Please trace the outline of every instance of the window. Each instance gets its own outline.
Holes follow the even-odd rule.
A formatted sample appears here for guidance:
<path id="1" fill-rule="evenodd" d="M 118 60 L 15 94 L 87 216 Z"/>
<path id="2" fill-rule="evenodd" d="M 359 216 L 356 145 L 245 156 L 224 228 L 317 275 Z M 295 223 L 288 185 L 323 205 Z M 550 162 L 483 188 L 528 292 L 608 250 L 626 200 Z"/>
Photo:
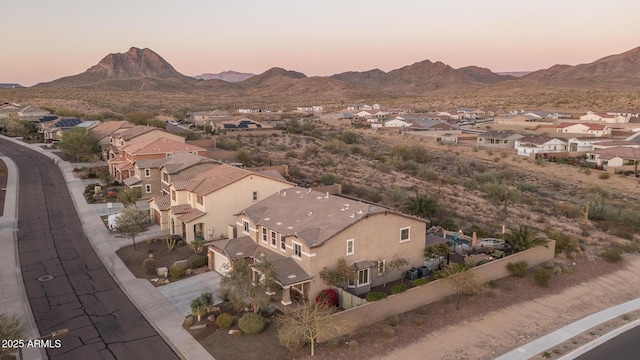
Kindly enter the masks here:
<path id="1" fill-rule="evenodd" d="M 385 260 L 378 260 L 377 265 L 377 272 L 378 276 L 382 276 L 385 272 Z"/>
<path id="2" fill-rule="evenodd" d="M 151 170 L 149 169 L 144 169 L 145 171 L 145 177 L 150 177 L 151 175 Z"/>
<path id="3" fill-rule="evenodd" d="M 252 195 L 252 197 L 253 201 L 257 201 L 258 199 L 258 195 L 257 191 L 254 191 Z"/>
<path id="4" fill-rule="evenodd" d="M 150 184 L 146 184 L 145 187 L 146 193 L 151 193 L 151 186 Z"/>
<path id="5" fill-rule="evenodd" d="M 174 201 L 176 201 L 176 192 L 177 191 L 173 190 L 171 192 L 171 199 Z"/>
<path id="6" fill-rule="evenodd" d="M 243 229 L 244 233 L 247 233 L 248 235 L 249 229 L 249 222 L 245 220 L 243 220 Z"/>
<path id="7" fill-rule="evenodd" d="M 298 258 L 301 258 L 302 253 L 301 249 L 301 245 L 297 243 L 294 242 L 293 244 L 294 252 L 294 256 Z"/>
<path id="8" fill-rule="evenodd" d="M 267 243 L 268 239 L 267 241 L 268 234 L 267 236 L 267 229 L 263 227 L 262 230 L 262 241 L 265 243 Z"/>
<path id="9" fill-rule="evenodd" d="M 348 239 L 346 245 L 346 255 L 353 255 L 354 253 L 354 239 Z"/>
<path id="10" fill-rule="evenodd" d="M 271 231 L 271 246 L 276 247 L 277 241 L 277 233 L 275 231 Z"/>
<path id="11" fill-rule="evenodd" d="M 368 269 L 363 269 L 358 271 L 358 281 L 357 285 L 358 287 L 366 285 L 370 284 L 369 283 L 369 269 L 367 268 Z"/>
<path id="12" fill-rule="evenodd" d="M 403 242 L 410 241 L 410 227 L 406 227 L 408 228 L 404 228 L 400 229 L 400 242 Z"/>
<path id="13" fill-rule="evenodd" d="M 166 172 L 162 174 L 163 178 L 163 181 L 166 183 L 168 183 L 168 172 L 167 174 Z"/>
<path id="14" fill-rule="evenodd" d="M 198 204 L 203 205 L 203 196 L 201 195 L 197 195 L 197 202 Z"/>
<path id="15" fill-rule="evenodd" d="M 281 235 L 280 238 L 280 247 L 282 251 L 286 251 L 286 241 L 285 237 Z"/>

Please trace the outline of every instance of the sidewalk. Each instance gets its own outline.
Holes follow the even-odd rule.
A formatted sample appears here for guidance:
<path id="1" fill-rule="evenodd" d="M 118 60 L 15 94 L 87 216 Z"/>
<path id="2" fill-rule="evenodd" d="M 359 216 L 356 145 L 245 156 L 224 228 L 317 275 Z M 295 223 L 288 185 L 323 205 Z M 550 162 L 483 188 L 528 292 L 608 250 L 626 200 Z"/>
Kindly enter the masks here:
<path id="1" fill-rule="evenodd" d="M 73 201 L 87 237 L 91 243 L 96 253 L 114 279 L 130 300 L 176 353 L 180 357 L 184 359 L 214 359 L 182 326 L 185 317 L 184 308 L 180 310 L 157 288 L 152 285 L 148 280 L 135 278 L 116 254 L 116 250 L 122 246 L 130 244 L 130 239 L 118 238 L 107 230 L 99 216 L 114 213 L 121 209 L 121 205 L 114 203 L 112 209 L 108 209 L 106 204 L 88 204 L 83 197 L 83 192 L 87 182 L 76 178 L 72 174 L 74 165 L 61 159 L 37 144 L 27 144 L 15 139 L 5 138 L 11 141 L 31 148 L 44 154 L 58 164 L 63 174 Z M 204 290 L 200 288 L 190 289 L 187 283 L 178 285 L 179 281 L 174 287 L 178 289 L 177 293 L 188 298 L 192 296 L 189 301 L 198 296 Z M 191 278 L 206 285 L 214 286 L 219 279 L 216 272 L 206 272 Z M 155 224 L 151 229 L 140 236 L 136 241 L 142 241 L 165 234 Z M 18 275 L 20 288 L 14 287 L 12 293 L 21 294 L 19 304 L 28 304 L 20 273 Z M 19 265 L 15 265 L 6 271 L 19 272 Z M 142 208 L 148 208 L 146 201 L 142 201 L 137 204 Z M 5 263 L 0 263 L 3 275 L 5 272 Z M 4 295 L 4 275 L 2 279 L 3 299 Z M 6 231 L 5 226 L 0 226 L 0 230 Z M 13 191 L 7 191 L 7 195 L 16 193 Z M 9 254 L 17 258 L 15 251 Z M 0 225 L 4 225 L 5 215 Z M 34 319 L 29 309 L 30 318 Z M 38 359 L 38 357 L 27 357 L 33 359 Z M 5 205 L 5 210 L 11 206 Z M 11 241 L 14 246 L 16 241 Z M 13 221 L 15 224 L 15 213 Z"/>

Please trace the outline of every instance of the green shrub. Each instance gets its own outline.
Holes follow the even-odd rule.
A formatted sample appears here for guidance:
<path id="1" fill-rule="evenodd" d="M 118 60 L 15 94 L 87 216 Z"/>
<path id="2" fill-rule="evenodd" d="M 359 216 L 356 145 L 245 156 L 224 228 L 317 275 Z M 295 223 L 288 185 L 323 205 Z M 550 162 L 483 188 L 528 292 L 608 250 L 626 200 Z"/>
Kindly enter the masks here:
<path id="1" fill-rule="evenodd" d="M 147 258 L 143 261 L 142 266 L 143 264 L 144 273 L 147 275 L 155 275 L 156 273 L 156 262 L 154 258 Z"/>
<path id="2" fill-rule="evenodd" d="M 263 331 L 265 326 L 265 321 L 263 317 L 259 314 L 250 312 L 245 314 L 240 318 L 238 322 L 238 326 L 242 332 L 251 335 L 256 335 Z"/>
<path id="3" fill-rule="evenodd" d="M 572 275 L 570 274 L 574 274 L 574 269 L 568 266 L 563 266 L 562 269 L 562 273 Z"/>
<path id="4" fill-rule="evenodd" d="M 395 336 L 395 330 L 392 328 L 386 327 L 388 328 L 384 328 L 382 332 L 383 337 L 388 340 L 392 340 Z"/>
<path id="5" fill-rule="evenodd" d="M 549 282 L 552 276 L 550 271 L 546 269 L 542 268 L 539 268 L 535 270 L 533 274 L 534 280 L 538 285 L 544 287 L 548 287 Z"/>
<path id="6" fill-rule="evenodd" d="M 380 300 L 385 298 L 388 296 L 384 293 L 380 292 L 371 292 L 366 295 L 366 299 L 368 302 L 372 302 Z"/>
<path id="7" fill-rule="evenodd" d="M 607 172 L 604 172 L 600 173 L 598 177 L 600 178 L 598 179 L 602 179 L 605 180 L 610 178 L 610 174 Z"/>
<path id="8" fill-rule="evenodd" d="M 390 294 L 396 294 L 401 293 L 407 290 L 407 289 L 406 285 L 402 284 L 401 284 L 393 286 L 390 290 Z"/>
<path id="9" fill-rule="evenodd" d="M 509 262 L 506 266 L 507 270 L 510 272 L 513 277 L 519 278 L 523 278 L 526 276 L 526 272 L 528 268 L 528 263 L 525 261 L 519 261 L 521 262 L 513 263 Z"/>
<path id="10" fill-rule="evenodd" d="M 185 273 L 185 269 L 180 266 L 174 266 L 176 265 L 169 267 L 169 272 L 171 275 L 173 277 L 177 279 L 177 278 L 181 278 Z"/>
<path id="11" fill-rule="evenodd" d="M 419 278 L 414 281 L 413 281 L 412 285 L 415 287 L 424 285 L 428 283 L 429 282 L 427 278 Z"/>
<path id="12" fill-rule="evenodd" d="M 622 259 L 622 250 L 616 247 L 606 247 L 601 254 L 601 255 L 605 260 L 612 263 L 616 263 L 621 261 Z"/>
<path id="13" fill-rule="evenodd" d="M 487 284 L 489 288 L 490 288 L 494 289 L 498 287 L 499 284 L 498 284 L 497 280 L 490 280 Z"/>
<path id="14" fill-rule="evenodd" d="M 187 261 L 188 261 L 190 268 L 193 269 L 198 268 L 205 265 L 207 261 L 207 257 L 203 255 L 194 254 L 189 257 Z"/>
<path id="15" fill-rule="evenodd" d="M 217 326 L 223 329 L 227 329 L 231 327 L 233 323 L 233 317 L 228 313 L 222 313 L 216 318 L 215 323 Z"/>
<path id="16" fill-rule="evenodd" d="M 359 349 L 359 344 L 357 340 L 351 340 L 349 343 L 349 350 L 352 352 L 357 352 Z"/>

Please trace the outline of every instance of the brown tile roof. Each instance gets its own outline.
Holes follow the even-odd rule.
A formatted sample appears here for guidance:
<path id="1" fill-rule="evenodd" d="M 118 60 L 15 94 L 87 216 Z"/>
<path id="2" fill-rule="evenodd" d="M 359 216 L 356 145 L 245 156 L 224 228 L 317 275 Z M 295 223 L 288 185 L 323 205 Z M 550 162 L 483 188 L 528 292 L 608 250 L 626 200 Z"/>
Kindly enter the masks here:
<path id="1" fill-rule="evenodd" d="M 312 276 L 311 276 L 293 259 L 289 257 L 285 257 L 271 262 L 278 281 L 282 286 L 292 285 L 312 280 Z"/>
<path id="2" fill-rule="evenodd" d="M 549 137 L 544 135 L 527 135 L 519 140 L 520 145 L 523 146 L 530 144 L 539 145 L 541 145 L 553 140 L 556 140 L 556 138 Z"/>
<path id="3" fill-rule="evenodd" d="M 161 154 L 185 152 L 204 152 L 207 150 L 197 146 L 179 142 L 165 138 L 160 137 L 158 138 L 126 146 L 120 150 L 123 152 L 134 155 L 157 154 Z"/>
<path id="4" fill-rule="evenodd" d="M 201 195 L 206 195 L 229 185 L 247 176 L 251 175 L 264 176 L 259 174 L 232 166 L 223 164 L 200 174 L 187 188 L 188 190 Z"/>
<path id="5" fill-rule="evenodd" d="M 150 200 L 148 201 L 154 201 L 159 210 L 162 211 L 170 210 L 171 206 L 171 200 L 170 195 L 166 195 L 162 196 L 158 196 L 154 197 Z"/>
<path id="6" fill-rule="evenodd" d="M 341 197 L 313 191 L 298 187 L 281 191 L 249 207 L 243 211 L 257 226 L 265 226 L 286 236 L 291 235 L 296 235 L 310 247 L 320 246 L 323 242 L 369 215 L 388 212 L 394 212 L 377 205 L 372 205 Z M 396 213 L 402 216 L 410 216 L 404 214 Z"/>
<path id="7" fill-rule="evenodd" d="M 135 176 L 131 176 L 125 179 L 123 182 L 126 186 L 131 186 L 140 183 L 141 181 L 140 177 L 133 175 Z"/>
<path id="8" fill-rule="evenodd" d="M 237 238 L 230 239 L 226 245 L 222 248 L 229 258 L 250 257 L 254 256 L 254 254 L 258 246 L 249 236 L 245 236 Z"/>
<path id="9" fill-rule="evenodd" d="M 206 213 L 194 208 L 195 209 L 191 209 L 191 211 L 185 214 L 183 214 L 177 217 L 183 222 L 188 223 L 206 214 Z"/>
<path id="10" fill-rule="evenodd" d="M 172 183 L 174 190 L 178 191 L 182 190 L 186 190 L 191 184 L 194 180 L 184 180 L 182 181 L 176 181 Z"/>
<path id="11" fill-rule="evenodd" d="M 171 213 L 177 215 L 186 214 L 190 212 L 191 212 L 192 209 L 190 205 L 186 204 L 182 204 L 180 205 L 175 205 L 170 207 Z"/>
<path id="12" fill-rule="evenodd" d="M 599 149 L 588 153 L 591 154 L 595 154 L 599 155 L 599 158 L 605 160 L 611 159 L 615 157 L 619 157 L 624 159 L 628 159 L 635 160 L 640 159 L 640 149 L 628 147 L 613 147 L 615 148 L 603 149 Z"/>
<path id="13" fill-rule="evenodd" d="M 156 130 L 165 131 L 158 128 L 152 126 L 148 126 L 138 125 L 124 131 L 120 133 L 115 136 L 117 138 L 121 138 L 126 141 L 146 133 Z"/>
<path id="14" fill-rule="evenodd" d="M 184 152 L 180 152 L 172 155 L 166 158 L 163 166 L 168 174 L 174 174 L 193 166 L 205 163 L 218 163 L 218 161 L 198 155 L 192 153 Z"/>
<path id="15" fill-rule="evenodd" d="M 107 121 L 101 123 L 95 127 L 91 129 L 91 131 L 96 139 L 100 140 L 108 136 L 114 132 L 121 129 L 125 129 L 134 127 L 134 125 L 126 121 Z"/>

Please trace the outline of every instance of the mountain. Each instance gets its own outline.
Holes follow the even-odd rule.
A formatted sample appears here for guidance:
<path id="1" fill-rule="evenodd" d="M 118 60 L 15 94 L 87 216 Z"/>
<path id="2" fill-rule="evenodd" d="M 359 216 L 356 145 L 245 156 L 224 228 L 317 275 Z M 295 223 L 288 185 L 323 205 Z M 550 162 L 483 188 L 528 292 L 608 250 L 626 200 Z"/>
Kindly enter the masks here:
<path id="1" fill-rule="evenodd" d="M 193 77 L 200 80 L 207 80 L 216 79 L 221 80 L 227 82 L 240 82 L 245 80 L 251 77 L 255 76 L 255 74 L 248 73 L 244 73 L 233 71 L 225 71 L 220 73 L 214 74 L 210 73 L 206 73 L 199 75 Z"/>
<path id="2" fill-rule="evenodd" d="M 524 80 L 532 80 L 540 82 L 569 84 L 578 83 L 594 83 L 615 84 L 636 86 L 640 86 L 640 46 L 624 53 L 608 56 L 590 63 L 573 66 L 567 65 L 555 65 L 550 68 L 537 71 L 523 77 Z"/>
<path id="3" fill-rule="evenodd" d="M 474 86 L 492 84 L 513 78 L 508 76 L 503 76 L 493 73 L 488 69 L 472 66 L 456 69 L 439 61 L 434 63 L 428 60 L 424 60 L 386 73 L 378 69 L 362 72 L 347 72 L 334 75 L 329 78 L 340 80 L 352 84 L 377 88 L 389 91 L 404 93 L 408 92 L 421 93 L 457 85 L 464 86 L 470 85 Z"/>
<path id="4" fill-rule="evenodd" d="M 91 67 L 81 74 L 62 78 L 51 82 L 38 84 L 37 87 L 84 87 L 121 90 L 163 90 L 164 88 L 177 90 L 197 81 L 178 72 L 163 58 L 148 48 L 142 49 L 132 47 L 125 53 L 110 54 L 105 57 L 97 64 Z"/>
<path id="5" fill-rule="evenodd" d="M 0 83 L 0 89 L 20 88 L 23 88 L 23 86 L 19 84 L 13 83 Z"/>
<path id="6" fill-rule="evenodd" d="M 256 86 L 272 84 L 275 82 L 287 81 L 293 79 L 302 79 L 307 77 L 305 74 L 276 67 L 270 69 L 259 75 L 254 76 L 243 81 L 238 83 L 244 87 L 251 86 Z"/>

